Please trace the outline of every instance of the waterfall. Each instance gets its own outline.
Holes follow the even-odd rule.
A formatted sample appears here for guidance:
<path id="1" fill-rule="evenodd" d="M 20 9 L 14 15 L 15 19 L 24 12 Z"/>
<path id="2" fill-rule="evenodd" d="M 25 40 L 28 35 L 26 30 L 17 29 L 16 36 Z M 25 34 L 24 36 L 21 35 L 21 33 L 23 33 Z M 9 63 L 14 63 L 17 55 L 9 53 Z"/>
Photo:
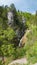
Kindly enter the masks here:
<path id="1" fill-rule="evenodd" d="M 33 31 L 30 30 L 26 30 L 26 31 L 22 38 L 20 39 L 19 46 L 20 47 L 24 46 L 27 41 L 27 35 Z"/>

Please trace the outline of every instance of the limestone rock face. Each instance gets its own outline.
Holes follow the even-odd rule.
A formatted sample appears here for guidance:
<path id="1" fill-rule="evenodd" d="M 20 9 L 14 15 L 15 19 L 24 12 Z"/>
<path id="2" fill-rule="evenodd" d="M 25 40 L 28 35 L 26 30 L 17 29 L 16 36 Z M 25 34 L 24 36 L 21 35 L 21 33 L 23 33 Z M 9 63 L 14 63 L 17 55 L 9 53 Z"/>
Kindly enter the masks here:
<path id="1" fill-rule="evenodd" d="M 26 37 L 24 38 L 25 37 L 22 38 L 22 36 L 23 36 L 25 32 L 25 28 L 26 29 L 24 25 L 26 21 L 24 17 L 22 15 L 22 19 L 21 22 L 17 20 L 18 21 L 14 21 L 19 18 L 18 17 L 18 15 L 15 20 L 14 20 L 14 14 L 15 16 L 14 12 L 10 12 L 12 11 L 8 12 L 8 23 L 9 27 L 12 27 L 13 28 L 15 32 L 17 37 L 18 37 L 18 39 L 20 42 L 21 45 L 21 39 L 20 41 L 21 38 L 24 39 L 25 39 L 25 41 L 22 40 L 23 45 L 26 40 Z"/>
<path id="2" fill-rule="evenodd" d="M 8 12 L 8 25 L 11 26 L 12 26 L 14 20 L 13 15 L 13 13 L 12 12 Z"/>

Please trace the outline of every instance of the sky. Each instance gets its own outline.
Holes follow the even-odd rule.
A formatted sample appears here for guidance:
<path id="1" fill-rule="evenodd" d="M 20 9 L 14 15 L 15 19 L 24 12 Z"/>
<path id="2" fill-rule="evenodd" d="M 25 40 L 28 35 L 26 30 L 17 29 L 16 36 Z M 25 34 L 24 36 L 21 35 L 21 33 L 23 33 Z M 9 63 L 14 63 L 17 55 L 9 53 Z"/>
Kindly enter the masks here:
<path id="1" fill-rule="evenodd" d="M 11 6 L 10 5 L 11 3 L 15 3 L 14 4 L 17 10 L 19 9 L 21 11 L 30 12 L 31 13 L 35 13 L 35 12 L 37 9 L 37 0 L 0 0 L 0 6 L 4 4 L 5 5 Z"/>

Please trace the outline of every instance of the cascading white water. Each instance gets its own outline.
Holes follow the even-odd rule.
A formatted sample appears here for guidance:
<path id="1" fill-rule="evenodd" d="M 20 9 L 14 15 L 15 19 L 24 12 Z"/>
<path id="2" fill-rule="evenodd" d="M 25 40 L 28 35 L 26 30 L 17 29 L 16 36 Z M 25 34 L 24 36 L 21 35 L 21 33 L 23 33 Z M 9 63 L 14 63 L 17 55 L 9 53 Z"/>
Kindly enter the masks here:
<path id="1" fill-rule="evenodd" d="M 27 35 L 33 31 L 30 30 L 26 30 L 26 31 L 24 35 L 20 40 L 19 45 L 19 47 L 22 47 L 27 41 Z"/>

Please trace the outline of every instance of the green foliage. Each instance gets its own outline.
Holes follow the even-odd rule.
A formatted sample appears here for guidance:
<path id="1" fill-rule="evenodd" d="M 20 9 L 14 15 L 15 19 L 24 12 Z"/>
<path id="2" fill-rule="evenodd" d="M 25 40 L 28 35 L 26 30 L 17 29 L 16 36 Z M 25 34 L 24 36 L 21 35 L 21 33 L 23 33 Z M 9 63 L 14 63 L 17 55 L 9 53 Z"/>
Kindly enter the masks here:
<path id="1" fill-rule="evenodd" d="M 3 53 L 5 55 L 9 54 L 10 53 L 11 53 L 13 52 L 9 50 L 13 49 L 12 46 L 13 42 L 10 41 L 13 40 L 13 39 L 16 35 L 14 31 L 12 29 L 8 28 L 7 30 L 3 30 L 2 33 L 0 31 L 0 40 L 1 44 L 0 42 L 1 48 L 1 53 Z M 8 52 L 8 51 L 9 51 L 10 52 Z M 1 55 L 1 54 L 0 54 L 0 55 Z"/>
<path id="2" fill-rule="evenodd" d="M 31 26 L 30 30 L 31 28 L 31 32 L 27 35 L 28 40 L 24 48 L 26 52 L 26 55 L 30 62 L 34 63 L 37 62 L 37 26 Z"/>
<path id="3" fill-rule="evenodd" d="M 26 52 L 28 60 L 33 63 L 37 62 L 37 42 L 33 42 L 35 43 L 31 46 L 29 46 L 31 47 L 27 49 Z"/>
<path id="4" fill-rule="evenodd" d="M 1 50 L 4 56 L 10 56 L 14 53 L 14 49 L 12 44 L 8 44 L 7 46 L 7 44 L 3 44 L 1 47 Z"/>
<path id="5" fill-rule="evenodd" d="M 2 62 L 3 61 L 0 61 L 0 65 L 3 65 Z"/>
<path id="6" fill-rule="evenodd" d="M 13 39 L 16 35 L 13 29 L 9 28 L 6 30 L 4 30 L 4 34 L 5 36 L 9 41 Z"/>
<path id="7" fill-rule="evenodd" d="M 0 28 L 5 29 L 8 27 L 7 24 L 8 19 L 7 18 L 7 10 L 4 6 L 0 6 Z"/>
<path id="8" fill-rule="evenodd" d="M 26 55 L 28 59 L 29 60 L 31 60 L 28 62 L 32 62 L 32 61 L 34 62 L 32 63 L 37 62 L 37 11 L 35 15 L 33 15 L 29 13 L 25 12 L 21 12 L 19 11 L 17 12 L 14 4 L 11 4 L 10 7 L 6 6 L 0 6 L 0 56 L 6 57 L 10 57 L 11 55 L 12 59 L 20 58 Z M 18 35 L 20 34 L 16 35 L 16 31 L 18 28 L 19 30 L 17 33 L 20 33 L 21 37 L 20 38 L 24 35 L 24 33 L 27 28 L 32 31 L 27 35 L 27 40 L 28 38 L 27 42 L 23 48 L 19 48 L 15 46 L 17 46 L 19 42 L 18 41 L 18 37 L 16 36 L 20 36 Z M 13 14 L 14 21 L 12 26 L 10 28 L 7 23 L 8 23 L 8 20 L 7 15 L 10 10 Z M 23 23 L 22 21 L 22 17 L 24 17 L 26 22 Z M 0 60 L 0 65 L 2 63 Z"/>
<path id="9" fill-rule="evenodd" d="M 17 48 L 15 51 L 14 55 L 15 59 L 20 58 L 24 56 L 25 56 L 25 52 L 24 48 Z"/>

